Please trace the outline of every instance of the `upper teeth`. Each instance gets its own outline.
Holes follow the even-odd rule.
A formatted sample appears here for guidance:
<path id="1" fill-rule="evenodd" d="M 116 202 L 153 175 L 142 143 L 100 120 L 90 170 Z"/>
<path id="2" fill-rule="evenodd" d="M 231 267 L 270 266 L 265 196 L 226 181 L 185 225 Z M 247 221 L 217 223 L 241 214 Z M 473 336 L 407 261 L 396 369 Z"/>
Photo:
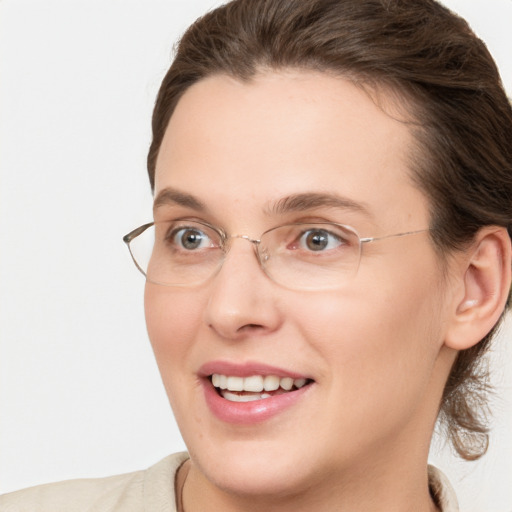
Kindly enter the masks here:
<path id="1" fill-rule="evenodd" d="M 276 390 L 280 387 L 288 392 L 294 386 L 298 389 L 302 387 L 306 384 L 306 379 L 302 378 L 294 379 L 290 377 L 285 377 L 281 378 L 274 375 L 265 375 L 267 376 L 256 375 L 245 377 L 229 376 L 218 374 L 212 374 L 212 382 L 215 387 L 222 389 L 226 389 L 230 391 L 244 391 L 251 392 L 272 391 Z"/>

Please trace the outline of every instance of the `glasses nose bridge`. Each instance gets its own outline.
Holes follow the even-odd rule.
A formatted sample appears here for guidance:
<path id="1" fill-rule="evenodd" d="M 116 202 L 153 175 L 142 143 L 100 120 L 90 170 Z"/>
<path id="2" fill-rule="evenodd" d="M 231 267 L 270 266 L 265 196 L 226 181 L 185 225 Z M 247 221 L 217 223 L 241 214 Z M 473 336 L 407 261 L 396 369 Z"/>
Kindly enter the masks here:
<path id="1" fill-rule="evenodd" d="M 254 239 L 250 237 L 247 235 L 238 234 L 234 234 L 229 236 L 229 239 L 237 238 L 246 240 L 254 245 L 255 248 L 257 248 L 261 242 L 261 240 L 259 239 Z"/>
<path id="2" fill-rule="evenodd" d="M 251 243 L 253 247 L 256 258 L 260 266 L 263 270 L 263 263 L 262 258 L 259 251 L 259 247 L 261 243 L 261 239 L 254 239 L 247 235 L 239 234 L 229 235 L 225 240 L 229 242 L 233 239 L 242 239 L 247 241 Z M 230 248 L 230 244 L 228 244 L 224 253 L 226 255 Z"/>

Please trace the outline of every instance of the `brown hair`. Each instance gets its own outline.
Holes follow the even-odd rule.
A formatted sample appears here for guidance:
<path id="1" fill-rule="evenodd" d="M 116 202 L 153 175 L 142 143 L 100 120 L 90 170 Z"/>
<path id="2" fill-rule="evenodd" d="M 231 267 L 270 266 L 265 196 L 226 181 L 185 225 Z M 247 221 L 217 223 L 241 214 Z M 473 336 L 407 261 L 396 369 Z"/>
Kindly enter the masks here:
<path id="1" fill-rule="evenodd" d="M 481 227 L 487 225 L 506 226 L 510 235 L 512 227 L 512 109 L 501 84 L 499 73 L 484 43 L 475 36 L 465 21 L 434 0 L 235 0 L 205 15 L 189 28 L 179 43 L 174 61 L 163 81 L 157 98 L 152 121 L 153 139 L 148 156 L 149 178 L 153 189 L 156 159 L 167 125 L 177 103 L 189 86 L 207 76 L 222 73 L 248 81 L 262 68 L 276 69 L 293 67 L 334 73 L 376 90 L 380 86 L 387 86 L 412 105 L 414 120 L 412 127 L 418 146 L 412 160 L 413 178 L 430 200 L 432 237 L 441 254 L 463 248 Z M 447 382 L 441 404 L 440 417 L 457 452 L 465 459 L 476 459 L 486 452 L 488 438 L 485 410 L 488 386 L 487 373 L 482 369 L 481 360 L 495 331 L 496 326 L 478 345 L 459 353 Z"/>

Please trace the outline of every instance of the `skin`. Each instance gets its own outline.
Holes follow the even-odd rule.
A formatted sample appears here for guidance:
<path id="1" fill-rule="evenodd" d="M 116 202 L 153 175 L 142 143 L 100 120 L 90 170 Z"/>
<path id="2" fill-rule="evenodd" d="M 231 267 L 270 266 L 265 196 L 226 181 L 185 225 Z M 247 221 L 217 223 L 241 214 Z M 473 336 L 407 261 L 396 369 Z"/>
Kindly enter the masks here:
<path id="1" fill-rule="evenodd" d="M 444 344 L 453 314 L 453 298 L 463 295 L 459 280 L 446 280 L 428 233 L 364 244 L 359 272 L 336 290 L 299 292 L 277 285 L 263 273 L 247 240 L 235 239 L 219 274 L 202 285 L 180 288 L 146 283 L 145 302 L 148 331 L 169 399 L 191 456 L 183 495 L 185 511 L 307 511 L 411 511 L 437 510 L 429 497 L 426 470 L 429 444 L 443 388 L 456 352 Z M 246 84 L 222 75 L 205 79 L 187 89 L 171 119 L 157 160 L 155 196 L 168 187 L 194 196 L 206 206 L 204 211 L 170 202 L 154 208 L 156 221 L 187 215 L 222 227 L 226 232 L 258 238 L 263 231 L 283 223 L 314 219 L 350 224 L 364 237 L 375 237 L 426 228 L 429 224 L 428 201 L 411 182 L 407 156 L 413 140 L 406 125 L 376 106 L 369 96 L 348 81 L 319 73 L 293 70 L 259 74 Z M 298 403 L 265 422 L 252 425 L 230 425 L 215 418 L 206 405 L 197 373 L 202 364 L 218 359 L 240 363 L 254 360 L 313 377 L 315 382 Z M 269 215 L 268 206 L 288 195 L 310 192 L 332 192 L 363 205 L 365 209 L 323 207 Z"/>

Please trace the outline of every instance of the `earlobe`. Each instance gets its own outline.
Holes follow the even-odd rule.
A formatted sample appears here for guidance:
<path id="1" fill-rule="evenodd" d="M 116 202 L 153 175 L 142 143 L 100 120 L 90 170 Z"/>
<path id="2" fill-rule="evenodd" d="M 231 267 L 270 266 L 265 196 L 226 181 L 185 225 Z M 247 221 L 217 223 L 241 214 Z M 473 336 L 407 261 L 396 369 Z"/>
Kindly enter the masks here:
<path id="1" fill-rule="evenodd" d="M 445 337 L 445 345 L 456 350 L 463 350 L 475 345 L 487 335 L 498 321 L 506 305 L 511 283 L 511 242 L 506 228 L 493 226 L 489 226 L 479 231 L 465 259 L 461 257 L 459 267 L 462 292 L 457 297 L 453 306 L 453 315 Z"/>

